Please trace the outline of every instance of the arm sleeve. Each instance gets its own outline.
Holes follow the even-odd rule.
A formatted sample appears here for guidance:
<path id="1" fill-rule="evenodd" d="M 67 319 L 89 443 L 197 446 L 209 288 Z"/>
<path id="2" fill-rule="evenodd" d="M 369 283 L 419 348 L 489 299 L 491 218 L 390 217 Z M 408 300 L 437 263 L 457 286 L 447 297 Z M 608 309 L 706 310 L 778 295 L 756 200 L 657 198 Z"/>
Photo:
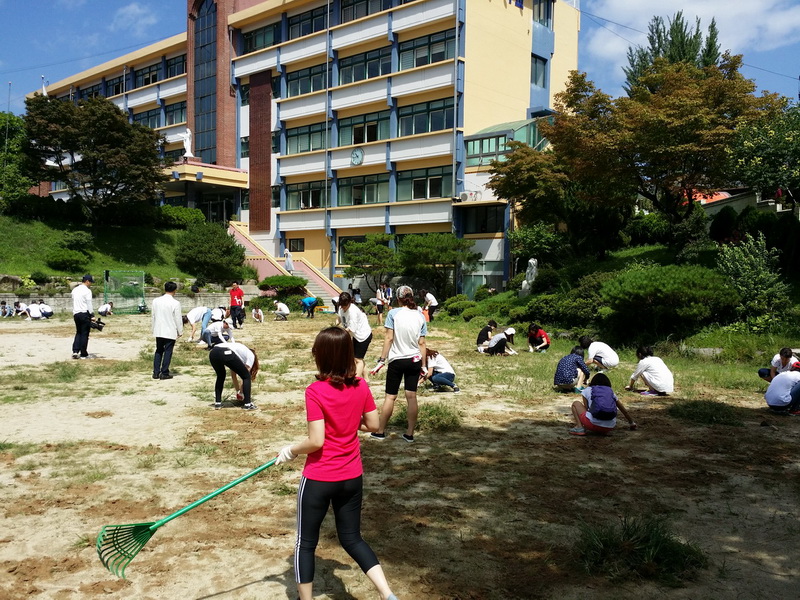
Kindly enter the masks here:
<path id="1" fill-rule="evenodd" d="M 305 398 L 306 402 L 307 421 L 310 422 L 317 421 L 325 418 L 321 407 L 320 400 L 321 400 L 319 395 L 313 384 L 306 388 Z"/>

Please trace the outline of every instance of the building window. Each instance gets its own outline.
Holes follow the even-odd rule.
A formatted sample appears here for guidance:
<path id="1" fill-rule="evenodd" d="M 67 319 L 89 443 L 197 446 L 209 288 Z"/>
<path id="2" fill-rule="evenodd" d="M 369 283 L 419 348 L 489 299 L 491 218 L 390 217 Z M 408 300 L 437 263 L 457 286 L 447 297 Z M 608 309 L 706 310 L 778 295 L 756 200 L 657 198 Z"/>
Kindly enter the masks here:
<path id="1" fill-rule="evenodd" d="M 165 106 L 165 113 L 166 125 L 168 126 L 186 122 L 186 100 Z"/>
<path id="2" fill-rule="evenodd" d="M 492 160 L 505 160 L 506 145 L 507 137 L 504 135 L 466 141 L 467 166 L 484 166 L 489 165 Z"/>
<path id="3" fill-rule="evenodd" d="M 155 83 L 158 81 L 159 64 L 154 64 L 135 71 L 135 88 L 137 88 Z"/>
<path id="4" fill-rule="evenodd" d="M 290 73 L 287 75 L 288 93 L 288 97 L 292 97 L 326 89 L 326 65 L 323 64 Z"/>
<path id="5" fill-rule="evenodd" d="M 552 17 L 552 4 L 553 0 L 533 0 L 533 21 L 549 28 L 551 27 Z"/>
<path id="6" fill-rule="evenodd" d="M 341 85 L 376 77 L 391 73 L 391 47 L 387 47 L 341 59 L 339 60 L 339 84 Z"/>
<path id="7" fill-rule="evenodd" d="M 452 197 L 452 166 L 433 168 L 399 172 L 397 176 L 397 201 Z"/>
<path id="8" fill-rule="evenodd" d="M 249 99 L 250 93 L 250 84 L 240 84 L 239 88 L 240 92 L 241 102 L 241 106 L 248 106 L 250 101 Z"/>
<path id="9" fill-rule="evenodd" d="M 241 190 L 240 201 L 240 210 L 249 210 L 250 206 L 249 197 L 249 190 Z"/>
<path id="10" fill-rule="evenodd" d="M 290 252 L 304 252 L 305 242 L 304 238 L 294 238 L 292 239 L 287 239 L 288 248 Z"/>
<path id="11" fill-rule="evenodd" d="M 322 30 L 326 28 L 326 7 L 323 6 L 316 9 L 288 18 L 289 32 L 289 40 L 308 35 Z"/>
<path id="12" fill-rule="evenodd" d="M 247 32 L 243 33 L 244 49 L 245 54 L 272 46 L 281 42 L 281 24 L 278 22 Z"/>
<path id="13" fill-rule="evenodd" d="M 345 23 L 357 19 L 391 8 L 391 0 L 341 0 L 341 23 Z"/>
<path id="14" fill-rule="evenodd" d="M 337 206 L 356 206 L 366 204 L 372 204 L 385 203 L 389 201 L 389 174 L 372 175 L 360 177 L 342 178 L 338 180 Z"/>
<path id="15" fill-rule="evenodd" d="M 455 42 L 455 30 L 449 30 L 405 42 L 401 42 L 399 46 L 400 58 L 399 64 L 400 71 L 426 65 L 445 60 L 454 58 L 456 49 Z"/>
<path id="16" fill-rule="evenodd" d="M 493 205 L 487 206 L 461 208 L 462 214 L 462 221 L 465 234 L 488 233 L 499 233 L 504 231 L 505 217 L 505 205 Z"/>
<path id="17" fill-rule="evenodd" d="M 399 136 L 407 136 L 453 128 L 454 122 L 453 98 L 440 100 L 417 104 L 400 108 L 398 112 L 399 116 Z"/>
<path id="18" fill-rule="evenodd" d="M 83 100 L 91 98 L 98 97 L 102 95 L 102 84 L 98 84 L 86 87 L 81 89 L 79 93 L 79 99 Z"/>
<path id="19" fill-rule="evenodd" d="M 133 122 L 142 125 L 155 129 L 160 127 L 160 122 L 161 110 L 157 108 L 139 113 L 133 115 Z"/>
<path id="20" fill-rule="evenodd" d="M 169 78 L 185 74 L 186 70 L 186 54 L 167 59 L 166 64 L 166 77 Z"/>
<path id="21" fill-rule="evenodd" d="M 203 0 L 199 5 L 194 23 L 194 77 L 194 122 L 195 126 L 194 137 L 194 152 L 205 164 L 216 164 L 216 76 L 217 66 L 216 62 L 217 4 L 212 0 Z"/>
<path id="22" fill-rule="evenodd" d="M 327 206 L 326 181 L 316 181 L 303 183 L 286 185 L 286 210 L 297 210 L 315 208 L 324 208 Z"/>
<path id="23" fill-rule="evenodd" d="M 249 136 L 245 136 L 240 138 L 240 158 L 249 158 Z"/>
<path id="24" fill-rule="evenodd" d="M 343 236 L 338 238 L 338 245 L 337 264 L 342 265 L 346 265 L 350 264 L 349 259 L 347 256 L 346 247 L 347 243 L 350 242 L 362 243 L 366 241 L 366 236 Z"/>
<path id="25" fill-rule="evenodd" d="M 340 119 L 339 122 L 339 145 L 342 146 L 365 143 L 388 139 L 390 138 L 390 111 L 382 111 L 380 112 Z"/>
<path id="26" fill-rule="evenodd" d="M 287 149 L 286 154 L 288 155 L 317 150 L 321 150 L 326 148 L 326 122 L 316 124 L 287 129 Z"/>
<path id="27" fill-rule="evenodd" d="M 106 96 L 113 96 L 118 95 L 124 93 L 125 89 L 124 79 L 123 75 L 115 78 L 109 79 L 106 82 Z"/>
<path id="28" fill-rule="evenodd" d="M 272 153 L 276 154 L 280 154 L 280 130 L 272 131 Z"/>
<path id="29" fill-rule="evenodd" d="M 531 84 L 540 87 L 546 87 L 546 75 L 547 61 L 544 59 L 536 55 L 532 55 L 531 62 Z"/>
<path id="30" fill-rule="evenodd" d="M 280 209 L 280 202 L 281 186 L 272 186 L 271 191 L 271 207 L 276 209 Z"/>
<path id="31" fill-rule="evenodd" d="M 164 151 L 164 164 L 170 164 L 180 162 L 185 151 L 184 148 L 177 149 Z"/>

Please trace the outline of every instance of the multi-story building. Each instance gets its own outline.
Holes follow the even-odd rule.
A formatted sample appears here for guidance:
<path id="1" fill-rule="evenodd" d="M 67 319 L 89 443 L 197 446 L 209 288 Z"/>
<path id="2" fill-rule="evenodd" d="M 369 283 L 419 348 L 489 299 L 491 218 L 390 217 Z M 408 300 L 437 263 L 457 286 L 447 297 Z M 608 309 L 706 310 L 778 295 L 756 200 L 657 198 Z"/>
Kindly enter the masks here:
<path id="1" fill-rule="evenodd" d="M 485 188 L 490 160 L 503 157 L 505 141 L 515 139 L 541 146 L 536 121 L 550 114 L 554 94 L 564 88 L 569 70 L 577 68 L 578 0 L 187 0 L 187 32 L 110 61 L 47 87 L 50 95 L 75 99 L 105 95 L 130 115 L 130 119 L 161 131 L 167 140 L 164 150 L 172 180 L 163 201 L 201 208 L 212 221 L 236 218 L 249 224 L 250 235 L 270 253 L 280 256 L 285 247 L 331 276 L 347 262 L 341 245 L 375 231 L 396 234 L 452 232 L 472 240 L 483 257 L 479 271 L 463 283 L 467 292 L 483 281 L 499 286 L 508 275 L 508 250 L 504 235 L 512 220 L 509 204 Z M 195 158 L 184 158 L 184 138 L 189 132 Z"/>

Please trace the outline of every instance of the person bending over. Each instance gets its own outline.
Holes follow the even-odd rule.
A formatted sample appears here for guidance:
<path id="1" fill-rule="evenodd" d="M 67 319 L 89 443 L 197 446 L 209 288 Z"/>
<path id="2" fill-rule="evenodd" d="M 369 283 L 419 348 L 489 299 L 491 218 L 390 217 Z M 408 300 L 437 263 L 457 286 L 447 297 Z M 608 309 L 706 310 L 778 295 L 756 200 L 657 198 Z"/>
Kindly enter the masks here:
<path id="1" fill-rule="evenodd" d="M 558 363 L 554 377 L 554 389 L 557 391 L 567 392 L 572 391 L 579 393 L 584 389 L 583 385 L 590 375 L 589 369 L 583 360 L 584 354 L 584 350 L 579 346 L 574 346 L 569 354 L 561 358 Z"/>
<path id="2" fill-rule="evenodd" d="M 354 303 L 351 295 L 347 292 L 342 292 L 336 301 L 339 306 L 337 313 L 337 325 L 341 324 L 352 336 L 353 349 L 356 368 L 356 376 L 363 378 L 365 369 L 364 358 L 373 337 L 372 331 L 367 317 L 363 310 Z"/>
<path id="3" fill-rule="evenodd" d="M 510 347 L 514 342 L 515 329 L 511 327 L 492 337 L 484 353 L 494 356 L 502 356 L 515 355 L 518 353 Z"/>
<path id="4" fill-rule="evenodd" d="M 782 414 L 800 415 L 800 362 L 796 361 L 790 365 L 790 370 L 777 374 L 771 382 L 765 394 L 765 399 L 769 408 L 773 411 Z"/>
<path id="5" fill-rule="evenodd" d="M 637 426 L 622 403 L 618 399 L 614 393 L 609 379 L 606 374 L 598 373 L 593 376 L 591 382 L 581 393 L 583 398 L 572 403 L 572 412 L 575 422 L 575 426 L 569 430 L 569 434 L 582 436 L 589 432 L 607 435 L 615 428 L 616 424 L 617 409 L 622 412 L 629 424 L 631 430 L 635 430 Z"/>
<path id="6" fill-rule="evenodd" d="M 550 339 L 547 333 L 536 323 L 531 323 L 528 329 L 528 338 L 529 352 L 538 352 L 545 353 L 550 346 Z"/>
<path id="7" fill-rule="evenodd" d="M 640 378 L 647 387 L 647 390 L 642 391 L 640 395 L 651 396 L 665 396 L 673 392 L 674 388 L 674 378 L 672 373 L 662 360 L 658 357 L 653 356 L 653 351 L 651 347 L 647 346 L 639 346 L 636 353 L 639 362 L 635 370 L 631 376 L 629 385 L 624 388 L 627 390 L 636 392 L 636 382 Z"/>
<path id="8" fill-rule="evenodd" d="M 256 377 L 259 370 L 259 363 L 255 350 L 237 342 L 224 342 L 214 346 L 209 353 L 209 360 L 216 374 L 215 391 L 215 401 L 214 408 L 218 410 L 222 407 L 222 393 L 226 377 L 227 368 L 231 370 L 231 377 L 236 393 L 236 399 L 243 402 L 243 410 L 256 410 L 257 406 L 251 402 L 251 381 Z"/>
<path id="9" fill-rule="evenodd" d="M 595 341 L 588 336 L 581 336 L 579 339 L 579 344 L 586 352 L 587 357 L 585 361 L 588 366 L 592 366 L 599 371 L 604 371 L 618 366 L 619 362 L 619 358 L 616 352 L 608 345 L 602 342 Z"/>
<path id="10" fill-rule="evenodd" d="M 769 368 L 762 368 L 758 370 L 759 377 L 767 382 L 771 382 L 776 375 L 780 373 L 787 372 L 791 369 L 791 365 L 799 360 L 794 354 L 791 348 L 783 347 L 773 358 Z"/>
<path id="11" fill-rule="evenodd" d="M 435 387 L 435 391 L 443 391 L 450 388 L 454 393 L 458 394 L 461 390 L 455 383 L 455 373 L 453 367 L 442 354 L 435 350 L 426 347 L 427 361 L 427 371 L 423 373 L 423 379 L 428 379 Z"/>

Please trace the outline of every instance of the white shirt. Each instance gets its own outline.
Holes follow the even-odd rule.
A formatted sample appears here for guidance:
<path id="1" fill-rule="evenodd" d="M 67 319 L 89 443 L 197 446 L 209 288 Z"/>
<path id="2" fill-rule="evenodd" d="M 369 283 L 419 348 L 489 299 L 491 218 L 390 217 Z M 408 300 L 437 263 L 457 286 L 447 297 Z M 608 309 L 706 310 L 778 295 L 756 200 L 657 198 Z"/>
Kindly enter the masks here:
<path id="1" fill-rule="evenodd" d="M 489 342 L 488 347 L 491 348 L 495 346 L 499 343 L 501 339 L 506 339 L 506 336 L 504 332 L 495 335 L 491 338 Z"/>
<path id="2" fill-rule="evenodd" d="M 86 313 L 93 313 L 92 300 L 92 295 L 90 287 L 82 283 L 73 288 L 71 294 L 73 301 L 73 314 Z"/>
<path id="3" fill-rule="evenodd" d="M 434 373 L 448 373 L 455 374 L 454 370 L 450 363 L 440 354 L 436 355 L 428 358 L 427 365 L 428 368 L 433 368 Z"/>
<path id="4" fill-rule="evenodd" d="M 410 309 L 406 307 L 394 308 L 387 314 L 384 327 L 393 330 L 393 339 L 387 362 L 399 359 L 420 357 L 419 338 L 427 335 L 427 325 L 423 316 L 419 311 Z"/>
<path id="5" fill-rule="evenodd" d="M 599 358 L 603 365 L 608 368 L 613 368 L 619 365 L 619 358 L 616 352 L 608 345 L 602 342 L 592 342 L 587 349 L 588 358 L 590 359 Z"/>
<path id="6" fill-rule="evenodd" d="M 275 312 L 280 314 L 284 314 L 286 315 L 290 314 L 290 311 L 288 307 L 285 303 L 279 302 L 276 304 L 276 308 Z"/>
<path id="7" fill-rule="evenodd" d="M 40 307 L 36 302 L 28 306 L 28 310 L 29 316 L 33 319 L 37 319 L 41 318 L 41 311 Z"/>
<path id="8" fill-rule="evenodd" d="M 798 362 L 798 358 L 793 355 L 792 356 L 785 366 L 781 362 L 781 358 L 779 353 L 773 357 L 771 362 L 771 366 L 775 368 L 777 373 L 781 373 L 788 372 L 794 362 Z"/>
<path id="9" fill-rule="evenodd" d="M 438 306 L 438 302 L 434 296 L 430 293 L 425 294 L 425 299 L 426 305 L 435 307 Z"/>
<path id="10" fill-rule="evenodd" d="M 339 309 L 338 314 L 344 327 L 353 334 L 354 339 L 360 342 L 365 341 L 372 333 L 366 314 L 359 308 L 355 304 L 351 303 L 347 310 Z"/>
<path id="11" fill-rule="evenodd" d="M 249 369 L 251 369 L 255 361 L 255 355 L 248 347 L 243 344 L 230 341 L 232 342 L 224 342 L 216 345 L 215 348 L 224 348 L 226 353 L 233 352 L 245 365 Z"/>
<path id="12" fill-rule="evenodd" d="M 152 331 L 154 336 L 158 338 L 175 339 L 182 334 L 183 328 L 180 303 L 171 294 L 165 294 L 153 300 L 151 314 Z"/>
<path id="13" fill-rule="evenodd" d="M 793 387 L 800 382 L 800 372 L 796 371 L 787 371 L 776 375 L 770 383 L 764 396 L 767 404 L 778 408 L 787 406 L 791 401 L 790 393 Z"/>
<path id="14" fill-rule="evenodd" d="M 225 321 L 214 321 L 216 322 L 211 322 L 205 330 L 204 333 L 208 333 L 211 338 L 217 337 L 220 341 L 226 341 L 222 334 L 224 329 Z M 232 331 L 228 327 L 227 331 L 228 331 L 229 342 L 235 342 Z"/>
<path id="15" fill-rule="evenodd" d="M 39 309 L 42 313 L 46 313 L 53 312 L 51 307 L 49 305 L 45 304 L 39 304 Z"/>
<path id="16" fill-rule="evenodd" d="M 111 308 L 110 304 L 107 303 L 102 305 L 98 308 L 98 313 L 111 311 L 112 306 Z"/>
<path id="17" fill-rule="evenodd" d="M 631 376 L 631 380 L 636 380 L 640 375 L 644 375 L 650 386 L 658 392 L 662 392 L 668 394 L 674 392 L 674 380 L 673 375 L 661 358 L 653 356 L 649 356 L 640 360 L 634 372 Z"/>
<path id="18" fill-rule="evenodd" d="M 217 307 L 217 308 L 212 309 L 211 320 L 214 321 L 220 321 L 225 318 L 225 310 L 221 308 Z"/>
<path id="19" fill-rule="evenodd" d="M 263 319 L 263 313 L 262 309 L 258 308 L 253 308 L 252 311 L 252 315 L 254 319 Z"/>
<path id="20" fill-rule="evenodd" d="M 190 310 L 186 315 L 189 322 L 190 323 L 194 324 L 202 321 L 202 319 L 208 310 L 208 308 L 204 306 L 199 306 Z"/>

